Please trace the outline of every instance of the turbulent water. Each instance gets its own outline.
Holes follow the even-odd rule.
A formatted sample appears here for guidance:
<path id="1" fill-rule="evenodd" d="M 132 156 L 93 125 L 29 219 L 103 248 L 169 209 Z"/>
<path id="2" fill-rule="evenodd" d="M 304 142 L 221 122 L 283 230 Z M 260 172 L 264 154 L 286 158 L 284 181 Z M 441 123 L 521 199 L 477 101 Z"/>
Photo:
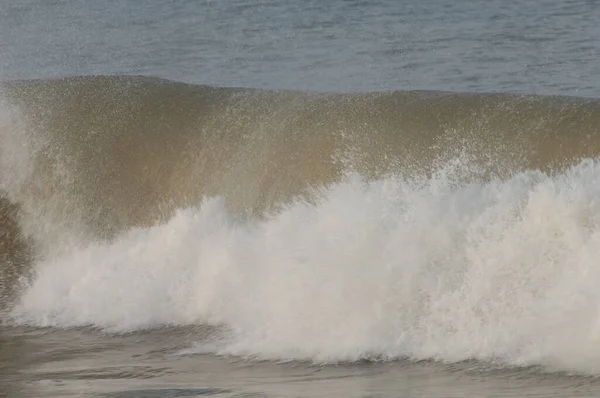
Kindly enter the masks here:
<path id="1" fill-rule="evenodd" d="M 600 242 L 600 45 L 600 7 L 593 1 L 378 0 L 374 1 L 260 0 L 149 2 L 79 0 L 74 2 L 20 0 L 0 6 L 0 398 L 63 397 L 155 398 L 212 396 L 227 397 L 486 397 L 597 396 L 600 391 L 600 299 L 598 291 Z"/>
<path id="2" fill-rule="evenodd" d="M 95 77 L 4 82 L 0 126 L 2 211 L 2 290 L 5 325 L 66 328 L 93 327 L 109 332 L 129 332 L 170 326 L 207 328 L 209 338 L 200 338 L 184 351 L 270 359 L 335 363 L 365 360 L 431 359 L 447 363 L 478 360 L 504 366 L 541 366 L 549 369 L 597 374 L 600 357 L 596 255 L 600 246 L 600 162 L 600 100 L 582 98 L 433 92 L 391 92 L 335 94 L 206 87 L 146 77 Z"/>

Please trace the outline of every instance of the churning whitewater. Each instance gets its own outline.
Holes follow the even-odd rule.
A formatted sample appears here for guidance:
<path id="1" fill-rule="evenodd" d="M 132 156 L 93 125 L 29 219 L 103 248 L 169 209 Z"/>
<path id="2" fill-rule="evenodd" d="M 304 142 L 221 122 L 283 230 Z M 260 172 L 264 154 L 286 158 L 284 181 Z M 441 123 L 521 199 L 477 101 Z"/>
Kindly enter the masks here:
<path id="1" fill-rule="evenodd" d="M 208 199 L 199 207 L 180 210 L 167 224 L 129 231 L 111 243 L 90 245 L 36 264 L 36 278 L 11 314 L 14 323 L 61 327 L 91 325 L 118 332 L 168 325 L 224 325 L 227 330 L 217 352 L 273 359 L 305 359 L 323 362 L 405 358 L 457 361 L 475 358 L 517 365 L 543 364 L 559 368 L 595 371 L 599 358 L 600 323 L 597 261 L 600 245 L 600 165 L 590 160 L 552 178 L 536 172 L 522 173 L 509 180 L 453 187 L 444 172 L 420 184 L 393 178 L 367 183 L 357 175 L 326 190 L 317 206 L 299 200 L 264 221 L 244 221 L 230 214 L 220 199 Z"/>
<path id="2" fill-rule="evenodd" d="M 279 360 L 307 360 L 322 363 L 363 360 L 428 359 L 450 362 L 475 359 L 507 366 L 541 365 L 552 369 L 598 373 L 600 360 L 600 267 L 600 163 L 594 159 L 600 151 L 600 103 L 590 99 L 499 95 L 435 93 L 316 94 L 209 88 L 146 78 L 88 78 L 7 83 L 3 89 L 0 160 L 5 220 L 3 280 L 15 284 L 3 318 L 5 324 L 60 328 L 90 326 L 117 333 L 174 325 L 214 326 L 215 341 L 201 341 L 192 350 Z M 20 247 L 21 258 L 5 248 Z"/>

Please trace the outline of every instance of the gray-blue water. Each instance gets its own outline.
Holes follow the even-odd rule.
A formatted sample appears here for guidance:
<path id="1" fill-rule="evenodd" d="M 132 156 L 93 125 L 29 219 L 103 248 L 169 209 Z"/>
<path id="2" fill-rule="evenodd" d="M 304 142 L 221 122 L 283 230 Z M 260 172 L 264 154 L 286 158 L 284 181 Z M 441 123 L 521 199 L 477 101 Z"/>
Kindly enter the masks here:
<path id="1" fill-rule="evenodd" d="M 166 1 L 162 2 L 104 1 L 23 1 L 5 2 L 0 9 L 0 76 L 5 79 L 94 74 L 145 74 L 204 84 L 332 91 L 410 89 L 465 91 L 508 91 L 586 96 L 599 96 L 600 48 L 600 6 L 595 1 L 513 1 L 460 0 L 456 1 L 248 1 Z"/>
<path id="2" fill-rule="evenodd" d="M 4 1 L 0 5 L 0 80 L 11 80 L 99 74 L 139 74 L 207 85 L 325 91 L 438 90 L 466 92 L 508 92 L 600 97 L 600 3 L 588 0 L 492 1 L 477 0 L 297 1 L 226 0 L 220 1 L 24 0 Z M 25 329 L 11 328 L 0 329 L 0 397 L 183 397 L 204 396 L 231 397 L 284 397 L 317 396 L 329 397 L 528 396 L 600 396 L 600 385 L 595 377 L 551 373 L 535 368 L 502 368 L 495 365 L 465 362 L 450 364 L 398 361 L 317 366 L 301 362 L 260 362 L 208 354 L 172 355 L 186 349 L 206 332 L 200 328 L 171 328 L 120 336 L 108 335 L 88 330 Z"/>

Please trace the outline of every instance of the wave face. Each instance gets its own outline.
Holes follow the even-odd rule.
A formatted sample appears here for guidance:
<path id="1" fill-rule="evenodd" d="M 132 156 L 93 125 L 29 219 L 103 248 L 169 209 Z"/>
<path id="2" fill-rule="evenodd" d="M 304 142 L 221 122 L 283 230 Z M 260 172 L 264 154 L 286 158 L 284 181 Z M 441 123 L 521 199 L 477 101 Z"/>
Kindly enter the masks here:
<path id="1" fill-rule="evenodd" d="M 214 325 L 224 330 L 215 351 L 273 359 L 304 359 L 326 362 L 403 358 L 454 361 L 477 359 L 508 365 L 537 365 L 595 373 L 600 339 L 596 259 L 600 253 L 600 164 L 594 160 L 600 151 L 600 100 L 578 98 L 427 92 L 320 94 L 196 86 L 150 78 L 117 76 L 3 83 L 0 113 L 0 188 L 4 194 L 0 221 L 6 232 L 2 239 L 3 260 L 0 277 L 5 295 L 13 298 L 3 317 L 5 323 L 60 327 L 93 326 L 119 332 L 168 325 Z"/>

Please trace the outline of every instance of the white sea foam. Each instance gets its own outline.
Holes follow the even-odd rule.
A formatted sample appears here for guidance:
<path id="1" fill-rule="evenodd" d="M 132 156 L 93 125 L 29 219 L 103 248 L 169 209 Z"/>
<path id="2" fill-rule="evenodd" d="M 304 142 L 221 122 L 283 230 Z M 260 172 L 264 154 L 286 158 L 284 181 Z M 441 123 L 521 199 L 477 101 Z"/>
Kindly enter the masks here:
<path id="1" fill-rule="evenodd" d="M 542 364 L 559 369 L 597 372 L 600 359 L 600 163 L 586 161 L 555 177 L 528 171 L 508 180 L 466 185 L 454 185 L 451 171 L 444 170 L 426 181 L 408 182 L 395 177 L 368 183 L 355 174 L 326 190 L 317 206 L 297 201 L 266 220 L 241 221 L 228 213 L 222 199 L 208 198 L 199 207 L 180 210 L 167 224 L 130 231 L 111 243 L 74 248 L 67 254 L 37 263 L 37 276 L 13 312 L 14 323 L 61 327 L 92 325 L 112 331 L 129 331 L 169 324 L 181 325 L 198 324 L 224 325 L 228 339 L 218 346 L 221 353 L 276 359 L 305 359 L 323 362 L 407 358 L 452 361 L 471 359 L 489 360 L 508 365 Z"/>

